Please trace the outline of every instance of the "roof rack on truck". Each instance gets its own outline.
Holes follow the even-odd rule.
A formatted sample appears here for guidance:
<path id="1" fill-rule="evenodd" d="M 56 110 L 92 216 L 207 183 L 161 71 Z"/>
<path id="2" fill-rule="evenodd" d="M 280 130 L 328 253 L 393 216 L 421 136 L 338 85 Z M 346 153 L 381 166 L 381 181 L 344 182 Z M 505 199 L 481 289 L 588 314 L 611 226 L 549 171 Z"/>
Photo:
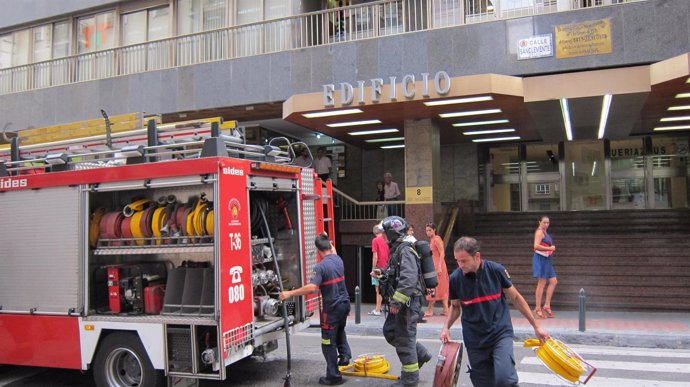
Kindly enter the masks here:
<path id="1" fill-rule="evenodd" d="M 66 125 L 20 131 L 16 137 L 10 139 L 10 145 L 0 145 L 0 176 L 41 173 L 77 169 L 87 169 L 148 162 L 204 157 L 225 156 L 277 163 L 294 163 L 296 147 L 307 146 L 301 142 L 292 142 L 285 137 L 272 138 L 266 145 L 247 144 L 243 127 L 238 127 L 237 121 L 225 121 L 220 117 L 162 124 L 159 117 L 145 117 L 135 114 L 116 116 L 124 121 L 114 123 L 105 115 L 103 120 L 92 120 Z M 96 121 L 100 121 L 101 125 L 95 125 Z M 141 127 L 135 128 L 137 122 Z"/>

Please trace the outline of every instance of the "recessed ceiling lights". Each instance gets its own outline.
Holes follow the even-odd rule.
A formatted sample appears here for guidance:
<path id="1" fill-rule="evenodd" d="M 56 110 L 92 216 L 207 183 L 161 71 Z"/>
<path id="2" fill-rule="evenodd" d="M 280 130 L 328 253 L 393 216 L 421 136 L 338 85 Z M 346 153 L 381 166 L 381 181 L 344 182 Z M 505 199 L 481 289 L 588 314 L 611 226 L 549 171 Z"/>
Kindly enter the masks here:
<path id="1" fill-rule="evenodd" d="M 449 99 L 424 102 L 425 106 L 439 106 L 455 104 L 469 103 L 478 102 L 489 101 L 493 100 L 493 96 L 480 96 L 476 97 L 472 97 Z"/>
<path id="2" fill-rule="evenodd" d="M 573 140 L 572 130 L 569 111 L 568 102 L 566 98 L 560 98 L 560 102 L 566 135 L 568 142 Z"/>
<path id="3" fill-rule="evenodd" d="M 503 137 L 489 138 L 477 139 L 473 139 L 472 142 L 488 142 L 503 141 L 518 140 L 521 138 L 518 136 L 512 136 L 510 137 Z"/>
<path id="4" fill-rule="evenodd" d="M 599 127 L 598 134 L 598 139 L 603 139 L 610 107 L 612 100 L 612 94 L 606 94 L 603 98 Z"/>
<path id="5" fill-rule="evenodd" d="M 399 141 L 403 141 L 404 139 L 404 137 L 391 137 L 389 138 L 385 138 L 373 139 L 365 140 L 365 142 L 369 143 L 388 142 Z"/>
<path id="6" fill-rule="evenodd" d="M 690 120 L 690 116 L 679 116 L 677 117 L 665 117 L 660 119 L 660 122 L 666 122 L 681 121 L 685 121 Z"/>
<path id="7" fill-rule="evenodd" d="M 489 125 L 507 123 L 510 121 L 506 119 L 500 119 L 499 120 L 495 120 L 479 121 L 471 122 L 457 123 L 451 125 L 454 127 L 465 127 L 476 126 Z"/>
<path id="8" fill-rule="evenodd" d="M 403 148 L 406 146 L 403 144 L 398 144 L 396 145 L 387 145 L 379 147 L 382 149 L 390 149 Z"/>
<path id="9" fill-rule="evenodd" d="M 682 130 L 686 130 L 690 129 L 690 125 L 682 125 L 680 126 L 674 126 L 660 127 L 656 127 L 652 130 L 657 131 L 665 131 Z"/>
<path id="10" fill-rule="evenodd" d="M 680 94 L 676 94 L 675 98 L 690 98 L 690 93 L 678 93 Z"/>
<path id="11" fill-rule="evenodd" d="M 348 109 L 336 110 L 316 112 L 312 113 L 308 113 L 302 114 L 303 117 L 308 118 L 315 118 L 335 116 L 353 114 L 361 113 L 364 111 L 354 108 L 356 109 Z"/>
<path id="12" fill-rule="evenodd" d="M 371 120 L 353 121 L 328 124 L 326 125 L 329 127 L 335 128 L 336 127 L 342 127 L 355 126 L 364 125 L 375 124 L 379 124 L 382 122 L 381 121 L 377 119 L 373 119 Z"/>
<path id="13" fill-rule="evenodd" d="M 462 133 L 467 136 L 476 135 L 491 134 L 504 133 L 515 132 L 515 129 L 509 128 L 511 129 L 498 129 L 488 130 L 468 131 Z"/>
<path id="14" fill-rule="evenodd" d="M 677 111 L 686 110 L 690 110 L 690 105 L 680 105 L 676 106 L 672 106 L 667 109 L 669 111 Z"/>
<path id="15" fill-rule="evenodd" d="M 389 133 L 397 132 L 400 130 L 393 128 L 389 128 L 391 129 L 377 129 L 373 130 L 361 131 L 349 132 L 348 134 L 353 136 L 364 135 L 378 134 Z"/>
<path id="16" fill-rule="evenodd" d="M 500 113 L 503 111 L 500 109 L 486 109 L 484 110 L 478 110 L 461 112 L 445 113 L 439 114 L 439 117 L 444 118 L 460 117 L 476 115 L 493 114 Z"/>

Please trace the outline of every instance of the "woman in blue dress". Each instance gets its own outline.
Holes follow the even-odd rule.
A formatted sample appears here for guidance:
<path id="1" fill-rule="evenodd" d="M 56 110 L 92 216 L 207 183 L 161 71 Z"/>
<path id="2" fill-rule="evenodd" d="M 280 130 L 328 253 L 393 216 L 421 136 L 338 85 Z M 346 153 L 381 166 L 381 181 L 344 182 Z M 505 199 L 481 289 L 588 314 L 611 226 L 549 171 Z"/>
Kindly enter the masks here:
<path id="1" fill-rule="evenodd" d="M 548 216 L 541 216 L 539 219 L 539 225 L 535 232 L 534 237 L 533 274 L 538 281 L 535 293 L 535 308 L 534 312 L 538 318 L 552 318 L 555 316 L 551 309 L 551 301 L 557 282 L 556 273 L 553 267 L 552 260 L 552 255 L 556 248 L 551 237 L 547 232 L 550 222 Z M 542 297 L 546 289 L 546 296 L 542 308 Z"/>

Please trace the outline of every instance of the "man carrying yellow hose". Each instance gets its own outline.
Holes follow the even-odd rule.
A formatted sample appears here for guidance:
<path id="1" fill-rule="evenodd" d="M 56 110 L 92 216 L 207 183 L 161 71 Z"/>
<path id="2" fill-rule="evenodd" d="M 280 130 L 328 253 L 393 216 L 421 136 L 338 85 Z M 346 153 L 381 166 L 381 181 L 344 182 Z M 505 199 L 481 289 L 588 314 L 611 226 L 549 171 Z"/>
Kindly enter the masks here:
<path id="1" fill-rule="evenodd" d="M 337 365 L 348 365 L 352 356 L 345 332 L 347 317 L 350 311 L 349 295 L 346 288 L 343 261 L 337 254 L 327 235 L 321 234 L 316 237 L 315 245 L 321 258 L 320 262 L 314 266 L 314 271 L 309 284 L 294 290 L 287 290 L 280 293 L 279 299 L 284 300 L 293 296 L 298 296 L 321 291 L 323 306 L 320 317 L 322 340 L 322 351 L 327 363 L 327 369 L 326 376 L 320 377 L 319 384 L 326 385 L 339 385 L 345 383 Z"/>
<path id="2" fill-rule="evenodd" d="M 479 244 L 476 239 L 469 237 L 462 237 L 454 244 L 454 256 L 461 270 L 456 270 L 450 277 L 450 289 L 451 309 L 440 335 L 440 340 L 446 344 L 450 339 L 449 329 L 462 313 L 462 325 L 463 339 L 468 355 L 470 379 L 475 387 L 501 387 L 518 386 L 518 377 L 515 365 L 513 347 L 513 329 L 507 298 L 511 301 L 533 327 L 537 337 L 544 342 L 550 335 L 541 328 L 532 315 L 531 310 L 524 298 L 515 288 L 506 269 L 498 263 L 481 259 Z"/>

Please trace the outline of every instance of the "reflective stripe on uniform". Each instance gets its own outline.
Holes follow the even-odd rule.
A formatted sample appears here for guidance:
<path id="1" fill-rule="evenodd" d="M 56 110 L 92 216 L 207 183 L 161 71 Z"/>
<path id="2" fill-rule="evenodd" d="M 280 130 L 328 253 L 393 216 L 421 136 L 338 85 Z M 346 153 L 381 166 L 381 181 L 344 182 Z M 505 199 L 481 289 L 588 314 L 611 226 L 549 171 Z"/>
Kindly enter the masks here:
<path id="1" fill-rule="evenodd" d="M 331 341 L 330 339 L 326 339 L 322 338 L 321 340 L 321 344 L 324 345 L 331 345 Z"/>
<path id="2" fill-rule="evenodd" d="M 410 297 L 406 296 L 403 294 L 397 291 L 396 291 L 393 296 L 393 299 L 396 301 L 400 302 L 401 304 L 405 304 L 409 301 Z"/>
<path id="3" fill-rule="evenodd" d="M 402 368 L 402 372 L 417 372 L 419 371 L 419 367 L 418 363 L 413 363 L 415 364 L 403 365 Z"/>

